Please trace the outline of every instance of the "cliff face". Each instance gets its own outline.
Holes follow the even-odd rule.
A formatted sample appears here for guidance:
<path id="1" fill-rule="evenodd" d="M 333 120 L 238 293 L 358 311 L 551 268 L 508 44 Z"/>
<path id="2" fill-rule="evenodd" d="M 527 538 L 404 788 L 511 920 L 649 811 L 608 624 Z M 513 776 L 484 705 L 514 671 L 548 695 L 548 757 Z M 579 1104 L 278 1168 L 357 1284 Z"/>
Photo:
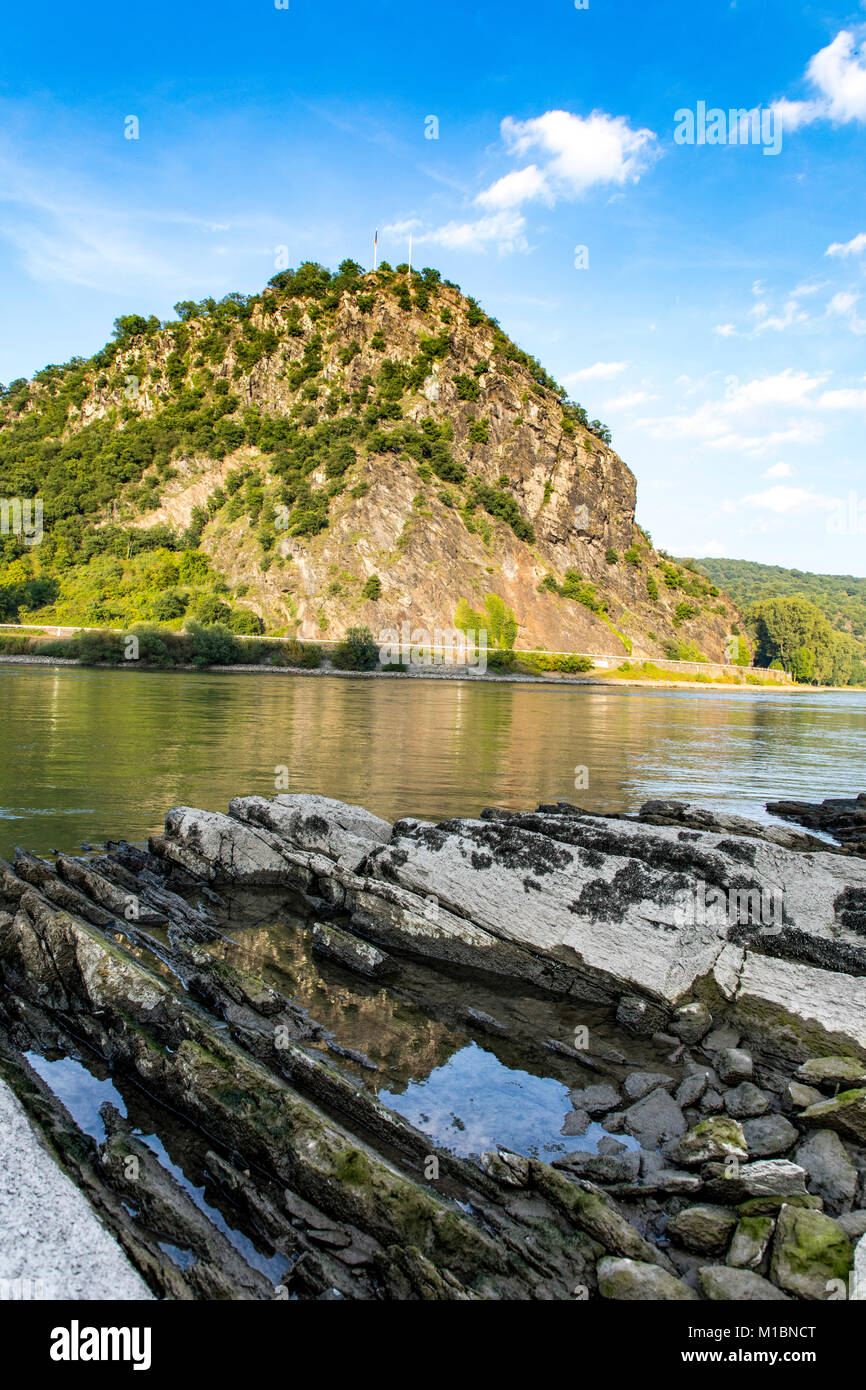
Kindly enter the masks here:
<path id="1" fill-rule="evenodd" d="M 141 470 L 92 520 L 187 531 L 226 581 L 228 600 L 262 618 L 267 631 L 291 631 L 304 638 L 331 637 L 360 622 L 377 632 L 408 620 L 415 629 L 451 628 L 460 599 L 481 610 L 486 595 L 499 594 L 519 622 L 517 647 L 618 655 L 662 655 L 675 644 L 719 661 L 739 613 L 708 581 L 659 555 L 635 522 L 635 477 L 606 441 L 606 432 L 570 403 L 536 363 L 512 345 L 495 323 L 450 284 L 386 270 L 333 277 L 326 289 L 291 271 L 233 315 L 222 305 L 180 306 L 184 321 L 162 327 L 128 322 L 104 360 L 88 364 L 63 428 L 64 440 L 108 428 L 148 441 Z M 24 412 L 38 410 L 47 388 L 37 381 Z M 183 410 L 195 421 L 192 436 L 184 429 Z"/>

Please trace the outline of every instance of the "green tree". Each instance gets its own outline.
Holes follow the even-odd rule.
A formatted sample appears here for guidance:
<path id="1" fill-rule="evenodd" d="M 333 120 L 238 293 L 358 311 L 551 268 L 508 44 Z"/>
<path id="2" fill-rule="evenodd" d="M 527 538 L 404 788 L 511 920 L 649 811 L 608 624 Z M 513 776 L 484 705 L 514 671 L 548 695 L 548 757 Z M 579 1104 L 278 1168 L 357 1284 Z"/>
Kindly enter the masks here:
<path id="1" fill-rule="evenodd" d="M 792 597 L 768 599 L 753 605 L 746 615 L 755 644 L 756 665 L 768 667 L 777 657 L 796 678 L 823 684 L 833 683 L 835 676 L 835 635 L 826 619 L 815 605 L 806 600 Z M 806 655 L 811 652 L 811 661 Z M 797 668 L 794 672 L 795 657 Z"/>
<path id="2" fill-rule="evenodd" d="M 485 613 L 480 613 L 471 607 L 465 599 L 459 599 L 454 615 L 454 625 L 460 632 L 487 633 L 487 645 L 506 651 L 513 650 L 519 628 L 519 624 L 512 609 L 506 606 L 501 597 L 495 594 L 487 594 L 484 601 Z"/>
<path id="3" fill-rule="evenodd" d="M 363 599 L 375 602 L 380 598 L 382 590 L 381 580 L 377 574 L 372 574 L 368 578 L 361 591 L 361 596 Z"/>
<path id="4" fill-rule="evenodd" d="M 795 650 L 790 657 L 790 669 L 795 680 L 800 683 L 810 683 L 814 681 L 817 663 L 816 654 L 811 648 L 804 646 Z"/>
<path id="5" fill-rule="evenodd" d="M 368 626 L 355 626 L 348 629 L 343 639 L 336 647 L 331 656 L 332 664 L 340 670 L 350 670 L 365 671 L 374 669 L 378 663 L 379 651 Z"/>
<path id="6" fill-rule="evenodd" d="M 208 595 L 196 606 L 195 617 L 200 623 L 207 626 L 222 623 L 227 623 L 231 616 L 231 609 L 215 595 Z"/>

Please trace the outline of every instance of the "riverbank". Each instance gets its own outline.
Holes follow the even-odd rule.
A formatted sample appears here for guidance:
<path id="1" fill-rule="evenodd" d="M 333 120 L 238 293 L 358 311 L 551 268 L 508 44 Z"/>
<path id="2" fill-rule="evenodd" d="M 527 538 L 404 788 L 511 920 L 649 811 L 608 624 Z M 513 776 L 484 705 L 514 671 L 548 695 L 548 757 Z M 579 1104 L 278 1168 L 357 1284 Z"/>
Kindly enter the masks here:
<path id="1" fill-rule="evenodd" d="M 695 1301 L 818 1301 L 846 1294 L 866 1227 L 866 957 L 857 908 L 866 893 L 866 861 L 788 825 L 765 825 L 680 802 L 649 801 L 636 816 L 590 815 L 564 803 L 521 814 L 490 808 L 477 819 L 390 822 L 343 802 L 304 794 L 233 799 L 227 814 L 176 807 L 146 848 L 114 842 L 98 857 L 39 859 L 21 850 L 0 875 L 0 1054 L 32 1117 L 61 1136 L 64 1160 L 157 1298 L 532 1300 Z M 784 907 L 766 916 L 764 899 L 781 890 Z M 45 1057 L 67 1059 L 57 1082 Z"/>
<path id="2" fill-rule="evenodd" d="M 49 666 L 138 671 L 192 673 L 208 672 L 227 673 L 250 673 L 280 676 L 324 676 L 356 679 L 429 680 L 555 685 L 606 686 L 610 685 L 665 689 L 752 691 L 756 689 L 785 693 L 807 692 L 822 693 L 836 688 L 774 683 L 757 679 L 751 680 L 683 680 L 658 676 L 646 679 L 613 671 L 579 675 L 567 675 L 553 672 L 537 675 L 490 671 L 482 672 L 469 668 L 451 670 L 417 667 L 403 671 L 342 671 L 326 664 L 314 669 L 251 663 L 200 667 L 190 664 L 162 667 L 142 662 L 128 661 L 121 665 L 105 663 L 86 663 L 76 659 L 22 654 L 11 656 L 0 655 L 0 666 Z"/>

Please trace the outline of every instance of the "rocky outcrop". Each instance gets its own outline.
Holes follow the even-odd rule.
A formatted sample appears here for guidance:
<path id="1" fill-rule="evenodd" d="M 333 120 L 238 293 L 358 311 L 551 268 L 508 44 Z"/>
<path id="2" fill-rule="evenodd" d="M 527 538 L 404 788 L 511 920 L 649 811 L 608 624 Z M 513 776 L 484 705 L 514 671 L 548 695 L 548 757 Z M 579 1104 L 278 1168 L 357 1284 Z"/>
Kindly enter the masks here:
<path id="1" fill-rule="evenodd" d="M 721 1000 L 746 1030 L 771 1032 L 781 1053 L 801 1061 L 816 1051 L 866 1050 L 866 867 L 797 838 L 781 844 L 775 829 L 705 813 L 703 829 L 684 829 L 670 803 L 650 803 L 637 818 L 592 815 L 564 805 L 527 814 L 484 813 L 479 820 L 450 820 L 435 825 L 404 819 L 391 828 L 376 818 L 315 797 L 236 798 L 225 815 L 182 808 L 169 813 L 164 837 L 153 845 L 158 855 L 216 884 L 293 886 L 345 913 L 355 932 L 379 945 L 521 978 L 554 992 L 612 1003 L 637 994 L 666 1014 L 696 999 Z"/>
<path id="2" fill-rule="evenodd" d="M 866 792 L 856 797 L 828 799 L 819 804 L 795 801 L 768 802 L 767 808 L 770 813 L 830 836 L 841 844 L 848 852 L 866 856 Z"/>
<path id="3" fill-rule="evenodd" d="M 128 483 L 90 523 L 117 522 L 195 532 L 200 547 L 245 615 L 302 638 L 333 639 L 360 622 L 374 630 L 452 631 L 461 599 L 477 610 L 494 593 L 517 615 L 519 648 L 663 658 L 672 646 L 720 663 L 743 620 L 734 603 L 696 569 L 682 568 L 658 552 L 635 521 L 636 481 L 602 427 L 569 404 L 563 390 L 452 284 L 382 270 L 345 278 L 333 292 L 322 293 L 303 275 L 233 305 L 186 305 L 183 323 L 136 325 L 85 365 L 78 360 L 37 379 L 9 406 L 0 400 L 0 427 L 28 446 L 28 427 L 59 453 L 55 469 L 34 476 L 48 509 L 63 496 L 64 443 L 82 431 L 102 431 L 127 459 Z M 61 601 L 42 616 L 84 622 L 67 570 L 57 572 Z M 142 612 L 125 610 L 119 594 L 104 594 L 100 606 L 106 623 L 119 625 Z M 76 477 L 80 505 L 98 506 L 103 493 Z"/>
<path id="4" fill-rule="evenodd" d="M 489 810 L 476 819 L 389 824 L 359 808 L 314 795 L 235 798 L 226 814 L 176 807 L 147 849 L 113 843 L 99 856 L 46 863 L 21 851 L 0 873 L 0 1067 L 155 1294 L 173 1298 L 225 1297 L 504 1298 L 709 1299 L 823 1299 L 847 1280 L 866 1196 L 866 1046 L 861 909 L 866 867 L 801 835 L 670 803 L 652 803 L 636 817 L 592 815 L 563 804 L 520 815 Z M 265 959 L 237 955 L 249 924 L 279 920 L 300 913 L 309 953 L 366 990 L 364 1007 L 399 1010 L 444 980 L 432 1014 L 460 1024 L 554 1070 L 573 1109 L 562 1121 L 563 1154 L 550 1162 L 503 1147 L 460 1155 L 415 1127 L 363 1082 L 378 1063 L 336 1037 L 311 1007 L 297 971 L 275 975 Z M 84 1138 L 27 1058 L 86 1046 L 181 1121 L 213 1189 L 223 1195 L 272 1254 L 256 1263 L 141 1146 L 141 1129 L 112 1102 L 102 1106 L 102 1134 Z M 596 1037 L 513 1036 L 475 999 L 474 981 L 609 1017 L 619 1045 Z M 762 908 L 768 893 L 783 895 L 770 917 Z"/>

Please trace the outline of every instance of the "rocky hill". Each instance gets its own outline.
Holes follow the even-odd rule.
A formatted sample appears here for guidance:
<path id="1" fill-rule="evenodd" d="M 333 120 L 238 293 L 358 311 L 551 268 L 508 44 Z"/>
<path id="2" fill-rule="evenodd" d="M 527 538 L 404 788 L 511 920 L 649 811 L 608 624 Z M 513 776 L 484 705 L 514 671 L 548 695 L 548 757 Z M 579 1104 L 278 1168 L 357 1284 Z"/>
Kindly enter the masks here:
<path id="1" fill-rule="evenodd" d="M 516 647 L 605 654 L 723 659 L 728 638 L 739 631 L 737 608 L 708 578 L 658 552 L 635 521 L 635 477 L 610 446 L 610 436 L 478 307 L 434 271 L 383 266 L 371 274 L 346 261 L 335 274 L 311 264 L 277 274 L 263 294 L 177 304 L 178 320 L 164 324 L 134 315 L 116 320 L 115 340 L 92 358 L 52 367 L 3 389 L 0 404 L 0 496 L 44 499 L 45 535 L 38 546 L 12 535 L 3 538 L 0 617 L 97 625 L 153 620 L 181 625 L 188 616 L 227 621 L 236 629 L 329 639 L 360 623 L 377 633 L 405 622 L 429 631 L 452 628 L 456 612 L 483 611 L 488 595 L 498 595 L 517 620 Z"/>

